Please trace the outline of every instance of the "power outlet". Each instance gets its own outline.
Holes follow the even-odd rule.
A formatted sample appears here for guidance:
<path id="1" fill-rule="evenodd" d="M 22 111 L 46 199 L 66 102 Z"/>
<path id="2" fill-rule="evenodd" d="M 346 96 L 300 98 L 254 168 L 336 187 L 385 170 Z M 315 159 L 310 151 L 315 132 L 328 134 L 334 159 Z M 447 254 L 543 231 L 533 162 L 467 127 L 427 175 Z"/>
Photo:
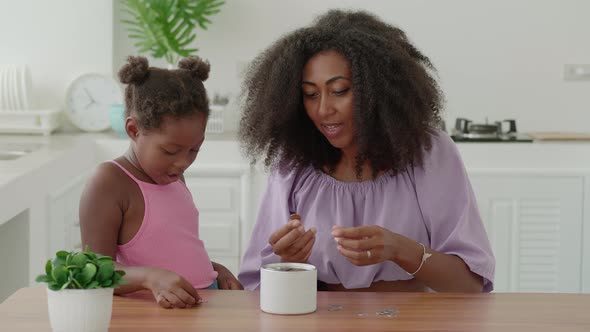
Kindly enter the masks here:
<path id="1" fill-rule="evenodd" d="M 564 64 L 564 80 L 569 81 L 590 81 L 590 64 Z"/>

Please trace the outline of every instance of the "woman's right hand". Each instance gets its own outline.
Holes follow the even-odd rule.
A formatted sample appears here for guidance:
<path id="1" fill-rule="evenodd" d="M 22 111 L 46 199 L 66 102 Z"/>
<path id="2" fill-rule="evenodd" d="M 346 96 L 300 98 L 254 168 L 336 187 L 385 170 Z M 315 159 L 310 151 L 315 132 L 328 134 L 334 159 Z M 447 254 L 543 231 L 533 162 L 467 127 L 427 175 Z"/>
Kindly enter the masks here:
<path id="1" fill-rule="evenodd" d="M 293 219 L 272 234 L 269 239 L 269 243 L 272 247 L 273 252 L 280 257 L 282 262 L 292 262 L 305 263 L 311 254 L 313 246 L 315 242 L 315 235 L 318 230 L 314 227 L 306 231 L 301 223 L 301 221 L 297 219 Z"/>
<path id="2" fill-rule="evenodd" d="M 159 305 L 165 308 L 189 308 L 194 305 L 200 303 L 201 299 L 194 287 L 185 279 L 173 272 L 159 268 L 148 268 L 148 271 L 146 275 L 144 286 L 152 291 L 154 297 Z"/>

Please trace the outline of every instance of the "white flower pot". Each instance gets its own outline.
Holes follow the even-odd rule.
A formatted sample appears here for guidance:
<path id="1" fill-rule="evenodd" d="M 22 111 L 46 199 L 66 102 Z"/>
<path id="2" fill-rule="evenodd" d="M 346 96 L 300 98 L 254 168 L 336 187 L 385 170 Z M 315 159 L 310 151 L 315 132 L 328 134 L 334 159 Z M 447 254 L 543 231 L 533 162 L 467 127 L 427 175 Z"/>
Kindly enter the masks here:
<path id="1" fill-rule="evenodd" d="M 110 324 L 112 310 L 113 294 L 114 288 L 101 288 L 99 289 L 67 289 L 56 291 L 47 289 L 48 301 L 48 309 L 51 326 L 54 332 L 107 332 Z"/>

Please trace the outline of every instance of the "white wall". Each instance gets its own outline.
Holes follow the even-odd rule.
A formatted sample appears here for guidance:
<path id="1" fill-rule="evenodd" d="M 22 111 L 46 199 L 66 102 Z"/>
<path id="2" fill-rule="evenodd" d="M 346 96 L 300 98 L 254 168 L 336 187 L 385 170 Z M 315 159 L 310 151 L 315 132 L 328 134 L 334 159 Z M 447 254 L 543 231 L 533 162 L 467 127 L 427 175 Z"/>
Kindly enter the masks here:
<path id="1" fill-rule="evenodd" d="M 479 121 L 517 118 L 521 130 L 567 130 L 590 131 L 590 81 L 568 82 L 562 79 L 563 65 L 567 63 L 590 63 L 590 21 L 586 18 L 590 10 L 590 0 L 503 0 L 491 1 L 469 0 L 297 0 L 227 0 L 220 13 L 212 18 L 213 23 L 207 31 L 199 31 L 195 44 L 200 50 L 199 54 L 212 62 L 212 74 L 207 86 L 211 93 L 238 93 L 240 85 L 237 73 L 240 64 L 250 60 L 282 34 L 311 22 L 315 16 L 330 8 L 363 8 L 404 29 L 412 40 L 431 58 L 439 70 L 440 80 L 447 97 L 446 118 L 451 122 L 459 115 Z M 125 56 L 136 53 L 122 26 L 119 2 L 109 0 L 22 0 L 16 1 L 0 0 L 0 63 L 29 63 L 33 76 L 34 108 L 63 107 L 67 87 L 74 78 L 86 72 L 113 74 L 124 62 Z M 162 61 L 153 64 L 165 65 Z"/>
<path id="2" fill-rule="evenodd" d="M 32 107 L 38 109 L 54 107 L 63 108 L 68 84 L 80 75 L 91 71 L 112 76 L 113 60 L 113 4 L 111 0 L 53 0 L 49 1 L 39 0 L 0 0 L 0 64 L 29 64 L 32 75 Z"/>
<path id="3" fill-rule="evenodd" d="M 478 121 L 516 118 L 522 130 L 567 130 L 590 131 L 590 81 L 578 82 L 567 82 L 562 79 L 563 65 L 569 63 L 590 63 L 590 0 L 497 0 L 493 1 L 469 0 L 321 0 L 247 0 L 227 0 L 220 13 L 212 18 L 213 23 L 207 31 L 200 31 L 195 44 L 200 50 L 199 55 L 209 59 L 212 64 L 211 78 L 206 85 L 211 92 L 236 93 L 239 89 L 237 70 L 240 62 L 248 61 L 282 34 L 311 22 L 314 16 L 330 8 L 363 8 L 377 14 L 386 21 L 400 26 L 423 52 L 429 56 L 439 70 L 440 80 L 447 97 L 447 122 L 458 116 L 468 117 Z M 121 65 L 127 55 L 136 52 L 119 21 L 120 14 L 115 4 L 115 69 Z"/>

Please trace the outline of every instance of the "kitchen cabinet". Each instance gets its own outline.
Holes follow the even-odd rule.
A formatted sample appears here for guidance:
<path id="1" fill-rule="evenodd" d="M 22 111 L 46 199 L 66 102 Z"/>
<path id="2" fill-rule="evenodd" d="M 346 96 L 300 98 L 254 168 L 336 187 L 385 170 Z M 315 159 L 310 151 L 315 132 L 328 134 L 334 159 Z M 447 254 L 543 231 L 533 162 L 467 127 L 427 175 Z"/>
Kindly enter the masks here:
<path id="1" fill-rule="evenodd" d="M 1 265 L 0 290 L 0 304 L 15 290 L 29 285 L 29 263 L 27 259 L 29 255 L 29 234 L 30 232 L 28 211 L 25 211 L 5 222 L 0 225 L 0 261 Z"/>
<path id="2" fill-rule="evenodd" d="M 496 259 L 495 290 L 502 292 L 582 292 L 582 245 L 584 206 L 584 177 L 572 175 L 537 175 L 522 173 L 471 172 L 470 176 L 480 210 Z"/>
<path id="3" fill-rule="evenodd" d="M 243 234 L 248 228 L 245 224 L 247 220 L 249 201 L 249 167 L 238 167 L 222 171 L 218 168 L 200 167 L 187 170 L 185 177 L 186 184 L 193 196 L 194 201 L 199 211 L 199 235 L 204 243 L 211 260 L 222 264 L 237 276 L 239 269 L 240 260 L 248 239 L 243 239 Z"/>
<path id="4" fill-rule="evenodd" d="M 48 232 L 49 254 L 51 255 L 60 250 L 82 250 L 79 217 L 79 205 L 80 197 L 87 179 L 91 172 L 86 172 L 75 177 L 62 186 L 49 193 L 47 199 L 49 234 Z"/>

